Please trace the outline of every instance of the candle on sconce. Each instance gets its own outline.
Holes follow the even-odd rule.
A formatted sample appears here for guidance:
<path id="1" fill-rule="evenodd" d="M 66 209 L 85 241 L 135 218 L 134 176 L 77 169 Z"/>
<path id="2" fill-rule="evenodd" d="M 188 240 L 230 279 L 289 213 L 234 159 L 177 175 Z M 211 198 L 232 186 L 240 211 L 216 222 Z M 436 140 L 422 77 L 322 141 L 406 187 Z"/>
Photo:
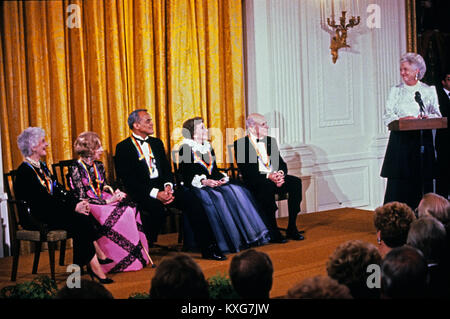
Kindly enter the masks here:
<path id="1" fill-rule="evenodd" d="M 321 0 L 320 3 L 320 23 L 322 27 L 324 25 L 325 17 L 323 10 L 324 10 L 323 0 Z"/>
<path id="2" fill-rule="evenodd" d="M 331 14 L 333 21 L 335 16 L 334 7 L 334 0 L 331 0 Z"/>

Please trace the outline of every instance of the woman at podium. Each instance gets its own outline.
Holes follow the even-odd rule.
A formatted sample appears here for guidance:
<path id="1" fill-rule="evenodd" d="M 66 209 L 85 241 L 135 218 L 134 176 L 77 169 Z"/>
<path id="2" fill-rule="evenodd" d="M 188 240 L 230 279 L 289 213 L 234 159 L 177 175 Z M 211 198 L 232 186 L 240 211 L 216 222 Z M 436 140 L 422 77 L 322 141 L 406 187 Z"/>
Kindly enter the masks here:
<path id="1" fill-rule="evenodd" d="M 435 154 L 431 130 L 408 130 L 404 131 L 391 131 L 380 176 L 387 178 L 387 185 L 383 204 L 394 201 L 406 203 L 413 209 L 417 207 L 423 194 L 433 191 L 432 183 L 435 160 Z M 387 126 L 395 120 L 441 117 L 436 89 L 420 81 L 426 72 L 426 66 L 424 60 L 418 53 L 405 53 L 400 60 L 400 75 L 403 82 L 391 88 L 386 105 L 383 117 L 384 122 Z"/>

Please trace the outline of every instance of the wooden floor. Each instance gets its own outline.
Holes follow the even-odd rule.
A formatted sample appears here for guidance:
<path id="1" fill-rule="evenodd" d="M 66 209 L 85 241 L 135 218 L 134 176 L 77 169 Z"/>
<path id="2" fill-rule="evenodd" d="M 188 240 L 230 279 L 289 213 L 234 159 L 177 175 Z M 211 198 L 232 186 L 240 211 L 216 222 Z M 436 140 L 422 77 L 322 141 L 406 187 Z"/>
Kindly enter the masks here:
<path id="1" fill-rule="evenodd" d="M 329 256 L 339 244 L 352 239 L 359 239 L 376 244 L 376 233 L 373 224 L 373 211 L 350 208 L 340 209 L 300 215 L 297 220 L 299 229 L 305 230 L 305 241 L 290 241 L 285 244 L 269 244 L 255 249 L 266 252 L 272 260 L 274 267 L 274 277 L 271 298 L 280 297 L 286 294 L 287 290 L 295 284 L 306 278 L 321 274 L 326 274 L 326 263 Z M 147 267 L 139 271 L 114 274 L 109 275 L 114 279 L 114 283 L 106 286 L 111 292 L 115 298 L 127 298 L 133 293 L 148 293 L 155 269 Z M 207 278 L 217 274 L 227 274 L 229 265 L 234 254 L 228 255 L 228 260 L 220 262 L 201 259 L 199 253 L 189 253 L 199 264 Z M 28 255 L 20 256 L 17 283 L 30 280 L 38 276 L 31 274 L 33 255 Z M 10 280 L 12 257 L 0 258 L 0 288 L 13 284 Z M 37 274 L 50 275 L 48 259 L 48 253 L 42 252 Z M 56 266 L 56 280 L 59 287 L 64 285 L 68 274 L 65 266 Z M 166 255 L 176 253 L 156 248 L 152 248 L 149 253 L 156 264 Z M 177 234 L 160 235 L 160 245 L 171 245 L 176 249 Z M 286 218 L 278 219 L 279 227 L 285 227 L 287 222 Z M 66 255 L 66 264 L 70 264 L 72 256 L 70 249 Z"/>

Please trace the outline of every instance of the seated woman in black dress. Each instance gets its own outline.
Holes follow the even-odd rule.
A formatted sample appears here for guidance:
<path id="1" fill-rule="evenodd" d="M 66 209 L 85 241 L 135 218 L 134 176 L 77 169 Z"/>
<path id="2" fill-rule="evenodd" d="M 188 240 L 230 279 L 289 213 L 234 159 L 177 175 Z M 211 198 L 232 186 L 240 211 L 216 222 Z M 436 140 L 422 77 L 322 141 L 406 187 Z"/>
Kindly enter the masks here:
<path id="1" fill-rule="evenodd" d="M 97 238 L 89 216 L 89 203 L 85 201 L 80 201 L 67 193 L 59 191 L 62 187 L 52 177 L 46 163 L 40 160 L 45 156 L 48 144 L 45 139 L 45 131 L 38 127 L 29 127 L 18 136 L 18 146 L 25 159 L 23 163 L 18 167 L 14 187 L 14 191 L 17 199 L 26 201 L 30 208 L 32 217 L 42 223 L 46 224 L 50 229 L 66 229 L 73 238 L 74 252 L 73 263 L 80 266 L 87 265 L 89 274 L 105 284 L 112 283 L 111 279 L 107 278 L 100 266 L 93 243 Z"/>
<path id="2" fill-rule="evenodd" d="M 179 152 L 180 169 L 185 186 L 190 187 L 202 203 L 204 207 L 208 217 L 219 247 L 223 253 L 233 253 L 249 247 L 267 243 L 269 239 L 268 230 L 258 214 L 254 201 L 248 190 L 241 186 L 229 182 L 229 178 L 218 170 L 215 159 L 214 151 L 208 141 L 208 132 L 201 118 L 197 117 L 187 120 L 183 125 L 183 133 L 184 139 Z"/>

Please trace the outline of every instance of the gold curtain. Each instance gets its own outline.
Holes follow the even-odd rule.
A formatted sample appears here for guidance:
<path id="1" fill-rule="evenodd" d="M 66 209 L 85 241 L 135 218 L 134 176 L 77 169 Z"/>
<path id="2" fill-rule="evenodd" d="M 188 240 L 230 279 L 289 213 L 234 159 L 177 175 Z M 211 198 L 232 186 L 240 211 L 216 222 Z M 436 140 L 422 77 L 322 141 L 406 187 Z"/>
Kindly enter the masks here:
<path id="1" fill-rule="evenodd" d="M 61 0 L 57 1 L 6 1 L 0 3 L 0 103 L 3 167 L 5 172 L 18 166 L 23 159 L 16 145 L 17 136 L 28 126 L 40 126 L 45 130 L 49 144 L 47 163 L 73 158 L 72 146 L 74 139 L 83 131 L 90 130 L 98 133 L 106 150 L 104 160 L 110 168 L 116 144 L 130 134 L 126 121 L 128 114 L 136 108 L 146 108 L 153 115 L 156 136 L 162 139 L 168 152 L 180 139 L 179 129 L 187 118 L 202 115 L 208 127 L 213 128 L 213 141 L 219 161 L 224 158 L 223 148 L 234 136 L 225 137 L 226 128 L 242 128 L 244 124 L 243 30 L 241 0 L 210 1 L 206 0 L 109 0 L 73 1 Z"/>

